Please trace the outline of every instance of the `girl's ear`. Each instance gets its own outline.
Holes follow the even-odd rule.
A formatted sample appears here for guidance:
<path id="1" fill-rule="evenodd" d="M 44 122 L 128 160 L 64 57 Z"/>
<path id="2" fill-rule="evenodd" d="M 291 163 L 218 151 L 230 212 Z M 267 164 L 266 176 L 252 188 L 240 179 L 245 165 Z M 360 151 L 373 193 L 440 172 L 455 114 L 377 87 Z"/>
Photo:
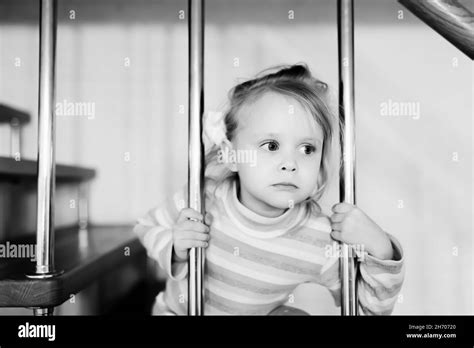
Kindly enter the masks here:
<path id="1" fill-rule="evenodd" d="M 226 139 L 220 146 L 220 150 L 218 158 L 219 162 L 223 163 L 227 168 L 233 172 L 238 172 L 238 168 L 237 167 L 235 154 L 234 150 L 233 145 L 230 141 Z"/>

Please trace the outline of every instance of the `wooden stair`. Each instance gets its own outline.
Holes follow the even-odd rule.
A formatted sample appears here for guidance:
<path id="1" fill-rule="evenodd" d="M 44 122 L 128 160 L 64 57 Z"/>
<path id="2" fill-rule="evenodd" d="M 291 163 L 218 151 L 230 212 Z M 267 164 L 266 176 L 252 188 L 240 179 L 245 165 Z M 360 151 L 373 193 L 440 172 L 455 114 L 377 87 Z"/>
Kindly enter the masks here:
<path id="1" fill-rule="evenodd" d="M 17 162 L 14 158 L 8 157 L 0 157 L 0 180 L 7 181 L 12 181 L 37 180 L 37 160 L 27 160 L 23 159 Z M 56 164 L 56 182 L 79 182 L 91 180 L 96 176 L 96 171 L 93 169 L 77 166 Z"/>
<path id="2" fill-rule="evenodd" d="M 129 291 L 147 282 L 147 253 L 138 239 L 132 232 L 133 225 L 120 225 L 88 226 L 86 231 L 82 231 L 76 226 L 55 229 L 55 268 L 62 273 L 55 277 L 44 279 L 27 278 L 27 274 L 34 274 L 36 263 L 29 258 L 6 258 L 0 254 L 0 307 L 46 308 L 59 306 L 71 297 L 95 282 L 100 283 L 100 310 L 105 312 L 124 299 Z M 7 182 L 30 186 L 37 181 L 38 164 L 36 160 L 22 159 L 18 161 L 11 157 L 0 157 L 0 182 Z M 96 178 L 96 170 L 80 166 L 56 164 L 55 171 L 56 183 L 77 185 Z M 19 111 L 0 105 L 0 122 L 9 122 L 9 117 L 18 116 L 18 120 L 25 123 L 29 121 L 29 116 Z M 4 253 L 6 245 L 36 245 L 36 233 L 31 233 L 26 236 L 12 240 L 0 242 Z"/>
<path id="3" fill-rule="evenodd" d="M 57 277 L 46 279 L 30 279 L 25 275 L 34 273 L 35 263 L 29 258 L 17 258 L 3 259 L 0 265 L 0 307 L 51 307 L 60 305 L 69 299 L 71 294 L 75 294 L 107 274 L 131 264 L 135 265 L 136 272 L 135 279 L 128 279 L 131 286 L 145 277 L 147 256 L 145 250 L 137 238 L 132 233 L 132 226 L 89 226 L 87 232 L 80 232 L 77 226 L 55 230 L 55 269 L 65 271 Z M 15 241 L 10 241 L 10 245 L 15 244 L 36 244 L 35 235 Z"/>
<path id="4" fill-rule="evenodd" d="M 14 108 L 11 107 L 4 104 L 0 104 L 0 123 L 11 123 L 14 119 L 20 124 L 25 124 L 30 122 L 30 116 L 27 112 Z"/>

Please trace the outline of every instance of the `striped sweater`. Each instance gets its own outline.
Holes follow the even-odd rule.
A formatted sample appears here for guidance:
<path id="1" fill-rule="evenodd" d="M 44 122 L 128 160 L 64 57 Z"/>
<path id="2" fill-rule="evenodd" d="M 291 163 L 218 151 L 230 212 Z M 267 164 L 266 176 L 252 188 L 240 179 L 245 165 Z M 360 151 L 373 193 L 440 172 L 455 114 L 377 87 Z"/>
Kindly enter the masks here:
<path id="1" fill-rule="evenodd" d="M 227 180 L 212 194 L 212 189 L 206 188 L 206 211 L 212 214 L 209 245 L 205 250 L 204 294 L 204 315 L 265 315 L 286 302 L 299 284 L 313 282 L 326 287 L 333 296 L 336 306 L 340 306 L 341 287 L 337 243 L 330 238 L 331 227 L 329 218 L 323 214 L 311 214 L 305 204 L 297 204 L 279 217 L 264 217 L 255 213 L 241 204 L 237 197 L 235 181 Z M 172 262 L 172 227 L 177 220 L 179 212 L 188 200 L 185 187 L 167 200 L 162 206 L 151 210 L 143 217 L 139 219 L 134 231 L 145 247 L 149 257 L 155 259 L 168 275 L 165 291 L 159 294 L 155 303 L 153 314 L 172 314 L 185 315 L 187 311 L 187 262 Z M 393 236 L 389 235 L 394 249 L 394 260 L 380 260 L 365 253 L 361 259 L 358 287 L 359 312 L 363 315 L 387 315 L 392 311 L 403 281 L 404 271 L 403 253 L 400 244 Z"/>

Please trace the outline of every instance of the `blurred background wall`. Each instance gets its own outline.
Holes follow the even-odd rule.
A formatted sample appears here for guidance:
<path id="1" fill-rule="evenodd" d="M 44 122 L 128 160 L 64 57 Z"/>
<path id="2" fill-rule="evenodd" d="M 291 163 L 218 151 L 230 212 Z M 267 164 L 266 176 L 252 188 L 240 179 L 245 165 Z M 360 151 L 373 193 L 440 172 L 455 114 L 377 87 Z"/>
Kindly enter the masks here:
<path id="1" fill-rule="evenodd" d="M 473 91 L 473 62 L 394 0 L 355 0 L 355 59 L 357 170 L 357 205 L 381 226 L 402 241 L 406 259 L 406 278 L 394 314 L 473 314 L 474 289 L 472 177 Z M 98 175 L 91 187 L 91 223 L 130 223 L 183 185 L 187 178 L 187 100 L 188 94 L 186 1 L 62 0 L 58 2 L 58 21 L 56 102 L 88 103 L 94 115 L 74 116 L 57 116 L 57 163 L 81 165 L 96 168 Z M 334 106 L 337 99 L 337 37 L 336 0 L 239 0 L 206 0 L 205 51 L 205 110 L 222 110 L 231 87 L 268 67 L 279 64 L 307 63 L 315 75 L 331 86 Z M 0 0 L 0 102 L 30 112 L 33 120 L 24 130 L 22 158 L 36 159 L 38 80 L 38 32 L 39 2 L 30 0 Z M 0 235 L 1 239 L 35 231 L 35 190 L 11 203 L 15 193 L 7 184 L 0 184 Z M 338 313 L 328 293 L 312 285 L 304 285 L 294 297 L 297 305 L 314 313 Z M 69 207 L 69 200 L 77 194 L 74 188 L 60 188 L 57 193 L 56 226 L 74 224 L 77 213 Z M 419 110 L 414 114 L 384 114 L 383 106 L 410 103 Z M 323 210 L 329 215 L 331 206 L 338 202 L 337 176 L 322 202 Z M 9 156 L 9 128 L 0 126 L 0 155 Z M 473 11 L 473 3 L 462 2 Z"/>

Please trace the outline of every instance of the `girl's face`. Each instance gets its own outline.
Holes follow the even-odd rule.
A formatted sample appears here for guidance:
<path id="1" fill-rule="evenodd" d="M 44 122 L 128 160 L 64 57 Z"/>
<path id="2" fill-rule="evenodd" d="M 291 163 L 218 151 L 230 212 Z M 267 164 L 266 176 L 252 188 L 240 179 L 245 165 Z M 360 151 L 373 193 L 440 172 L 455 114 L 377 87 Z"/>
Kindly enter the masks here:
<path id="1" fill-rule="evenodd" d="M 240 185 L 239 196 L 241 203 L 251 210 L 263 216 L 274 217 L 281 215 L 287 209 L 311 196 L 317 185 L 317 179 L 320 167 L 323 141 L 323 132 L 311 114 L 302 107 L 296 99 L 271 92 L 267 92 L 250 105 L 245 105 L 239 110 L 238 121 L 239 125 L 232 143 L 233 151 L 237 163 L 230 166 L 232 170 L 238 172 Z M 277 185 L 284 182 L 290 185 Z"/>

